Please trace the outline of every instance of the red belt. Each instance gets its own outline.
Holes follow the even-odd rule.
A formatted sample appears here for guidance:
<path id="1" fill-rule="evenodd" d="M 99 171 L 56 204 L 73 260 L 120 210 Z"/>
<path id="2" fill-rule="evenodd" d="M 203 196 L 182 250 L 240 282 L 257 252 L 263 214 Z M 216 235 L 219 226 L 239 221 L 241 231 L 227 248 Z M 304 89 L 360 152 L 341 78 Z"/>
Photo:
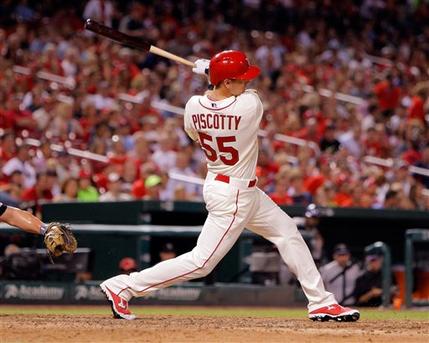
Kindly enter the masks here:
<path id="1" fill-rule="evenodd" d="M 230 184 L 230 177 L 226 175 L 218 174 L 217 174 L 215 178 L 215 180 L 219 181 Z M 255 186 L 257 181 L 256 179 L 249 181 L 248 186 L 250 188 Z"/>

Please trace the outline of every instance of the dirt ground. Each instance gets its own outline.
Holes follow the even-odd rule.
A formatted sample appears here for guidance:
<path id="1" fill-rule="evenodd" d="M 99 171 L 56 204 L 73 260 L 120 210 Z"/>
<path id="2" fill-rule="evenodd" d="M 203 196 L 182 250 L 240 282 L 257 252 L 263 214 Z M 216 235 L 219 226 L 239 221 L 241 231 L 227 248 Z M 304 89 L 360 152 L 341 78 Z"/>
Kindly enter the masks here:
<path id="1" fill-rule="evenodd" d="M 99 315 L 87 316 L 65 315 L 50 316 L 46 315 L 0 315 L 0 342 L 88 342 L 240 342 L 264 342 L 315 342 L 320 343 L 331 342 L 387 342 L 391 343 L 400 342 L 429 342 L 429 330 L 427 321 L 374 321 L 364 320 L 354 323 L 314 322 L 307 319 L 292 320 L 263 318 L 187 316 L 154 316 L 140 318 L 134 321 L 115 320 Z"/>

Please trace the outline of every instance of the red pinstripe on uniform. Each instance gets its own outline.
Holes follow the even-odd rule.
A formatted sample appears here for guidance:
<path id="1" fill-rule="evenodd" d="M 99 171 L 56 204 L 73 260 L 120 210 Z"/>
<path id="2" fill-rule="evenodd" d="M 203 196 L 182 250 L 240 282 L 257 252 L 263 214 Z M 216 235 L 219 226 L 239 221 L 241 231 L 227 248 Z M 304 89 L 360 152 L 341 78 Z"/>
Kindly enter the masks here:
<path id="1" fill-rule="evenodd" d="M 227 234 L 231 228 L 235 220 L 237 212 L 238 212 L 238 204 L 239 190 L 237 190 L 236 201 L 235 203 L 236 207 L 232 220 L 228 228 L 221 238 L 220 240 L 213 251 L 201 267 L 199 267 L 189 272 L 180 275 L 162 282 L 155 284 L 149 286 L 140 291 L 137 291 L 137 293 L 142 293 L 149 289 L 163 284 L 171 281 L 185 276 L 195 272 L 196 271 L 205 267 L 205 266 L 216 251 Z M 124 291 L 130 288 L 131 287 L 127 287 L 123 289 L 118 293 L 118 296 Z"/>

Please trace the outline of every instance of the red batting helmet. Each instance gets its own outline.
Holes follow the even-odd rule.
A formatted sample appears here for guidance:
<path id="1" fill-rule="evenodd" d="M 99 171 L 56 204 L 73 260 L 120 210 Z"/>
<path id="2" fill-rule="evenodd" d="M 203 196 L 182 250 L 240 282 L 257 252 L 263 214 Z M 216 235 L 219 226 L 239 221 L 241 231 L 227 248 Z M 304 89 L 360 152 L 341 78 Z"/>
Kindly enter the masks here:
<path id="1" fill-rule="evenodd" d="M 227 50 L 219 53 L 212 57 L 210 61 L 209 69 L 210 83 L 216 85 L 226 79 L 251 80 L 258 76 L 260 72 L 259 67 L 249 64 L 246 56 L 243 52 L 234 50 Z"/>

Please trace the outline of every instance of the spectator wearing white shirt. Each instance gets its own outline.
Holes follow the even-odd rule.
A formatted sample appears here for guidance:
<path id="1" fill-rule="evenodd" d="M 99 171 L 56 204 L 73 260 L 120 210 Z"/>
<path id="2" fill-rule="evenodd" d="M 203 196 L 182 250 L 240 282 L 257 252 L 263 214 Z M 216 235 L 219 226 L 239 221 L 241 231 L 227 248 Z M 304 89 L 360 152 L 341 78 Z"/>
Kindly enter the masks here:
<path id="1" fill-rule="evenodd" d="M 14 171 L 19 171 L 23 174 L 24 180 L 24 187 L 29 188 L 33 186 L 36 181 L 36 174 L 35 170 L 30 161 L 29 147 L 24 144 L 17 148 L 17 155 L 8 161 L 7 161 L 2 170 L 5 175 L 9 177 Z"/>
<path id="2" fill-rule="evenodd" d="M 362 151 L 361 136 L 362 132 L 361 128 L 358 124 L 350 130 L 340 135 L 338 139 L 342 147 L 343 147 L 352 155 L 357 158 L 361 157 Z"/>
<path id="3" fill-rule="evenodd" d="M 181 200 L 191 200 L 196 198 L 198 191 L 199 185 L 195 184 L 196 183 L 185 182 L 169 178 L 166 187 L 164 194 L 166 200 L 174 200 L 176 197 L 176 193 L 179 192 L 183 195 Z M 169 172 L 184 176 L 197 177 L 193 170 L 189 167 L 190 158 L 188 153 L 184 151 L 179 151 L 176 156 L 176 164 Z"/>
<path id="4" fill-rule="evenodd" d="M 35 155 L 32 159 L 32 165 L 35 169 L 37 173 L 42 172 L 46 172 L 48 168 L 48 161 L 49 159 L 53 159 L 53 156 L 51 148 L 51 144 L 47 141 L 42 141 L 41 144 L 37 150 L 36 149 Z"/>
<path id="5" fill-rule="evenodd" d="M 83 130 L 78 120 L 73 117 L 73 105 L 69 103 L 59 102 L 55 107 L 53 111 L 54 116 L 48 125 L 47 130 L 49 130 L 53 137 L 61 139 L 65 141 L 69 139 L 71 134 L 78 136 L 83 136 Z"/>
<path id="6" fill-rule="evenodd" d="M 283 64 L 283 56 L 286 51 L 284 47 L 280 44 L 278 42 L 276 35 L 272 32 L 266 32 L 264 36 L 265 40 L 264 39 L 265 44 L 260 46 L 255 53 L 255 57 L 261 69 L 264 74 L 272 76 L 272 73 L 278 71 L 282 68 Z"/>
<path id="7" fill-rule="evenodd" d="M 78 49 L 74 47 L 71 47 L 66 50 L 64 58 L 61 63 L 61 66 L 66 77 L 73 77 L 77 74 L 78 70 L 78 63 L 79 53 Z"/>
<path id="8" fill-rule="evenodd" d="M 158 167 L 162 171 L 167 172 L 171 169 L 176 165 L 176 152 L 172 149 L 175 145 L 176 137 L 169 136 L 163 133 L 160 138 L 158 147 L 152 156 L 152 160 Z"/>
<path id="9" fill-rule="evenodd" d="M 88 95 L 87 99 L 88 103 L 94 105 L 97 110 L 110 109 L 118 107 L 114 99 L 110 96 L 108 83 L 105 81 L 103 81 L 98 84 L 97 94 L 92 94 Z"/>
<path id="10" fill-rule="evenodd" d="M 47 94 L 46 94 L 42 96 L 42 106 L 33 112 L 32 116 L 35 121 L 36 121 L 37 127 L 38 129 L 42 131 L 46 129 L 49 125 L 52 120 L 53 116 L 52 112 L 56 106 L 57 102 L 56 101 L 51 95 Z"/>
<path id="11" fill-rule="evenodd" d="M 122 180 L 119 174 L 115 173 L 110 173 L 108 176 L 108 180 L 107 187 L 108 191 L 99 196 L 99 201 L 105 202 L 110 201 L 125 201 L 132 200 L 132 199 L 131 195 L 123 192 L 122 189 Z"/>

